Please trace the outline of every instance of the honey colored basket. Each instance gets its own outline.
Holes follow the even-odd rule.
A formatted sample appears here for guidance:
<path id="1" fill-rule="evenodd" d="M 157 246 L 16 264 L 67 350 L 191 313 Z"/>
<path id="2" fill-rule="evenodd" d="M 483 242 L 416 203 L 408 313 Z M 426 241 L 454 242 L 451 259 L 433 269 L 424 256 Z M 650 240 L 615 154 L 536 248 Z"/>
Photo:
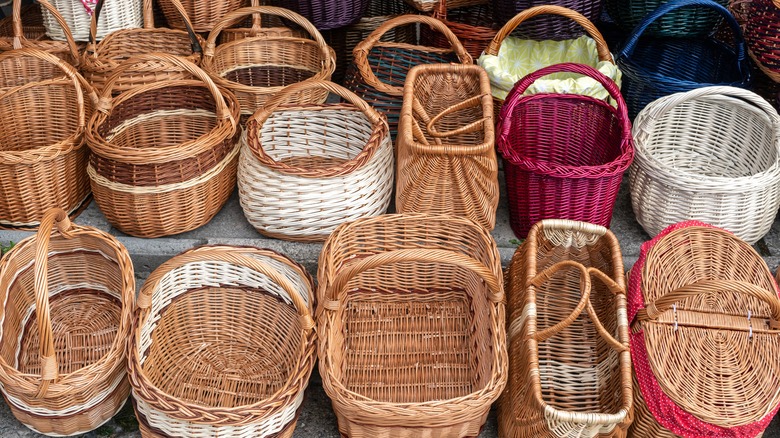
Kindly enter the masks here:
<path id="1" fill-rule="evenodd" d="M 0 91 L 0 122 L 5 128 L 0 131 L 0 228 L 36 228 L 45 213 L 52 207 L 60 207 L 74 218 L 89 204 L 90 189 L 86 171 L 88 156 L 84 135 L 86 123 L 97 97 L 90 87 L 71 65 L 51 54 L 34 48 L 24 48 L 0 54 L 0 71 L 7 74 L 2 76 Z M 24 76 L 13 76 L 9 73 L 18 67 L 47 61 L 61 72 L 62 77 L 24 84 L 15 82 L 24 80 Z"/>
<path id="2" fill-rule="evenodd" d="M 320 255 L 318 299 L 319 368 L 325 390 L 332 401 L 341 434 L 348 437 L 405 438 L 417 437 L 448 438 L 476 437 L 485 422 L 491 405 L 505 387 L 507 366 L 504 301 L 500 259 L 495 243 L 487 230 L 466 218 L 420 214 L 396 215 L 360 219 L 340 226 L 327 240 Z"/>
<path id="3" fill-rule="evenodd" d="M 718 437 L 753 438 L 765 431 L 780 406 L 780 362 L 780 301 L 776 284 L 763 259 L 752 247 L 729 232 L 698 222 L 690 221 L 672 225 L 650 241 L 644 243 L 629 278 L 628 317 L 631 322 L 631 353 L 637 385 L 635 389 L 635 418 L 630 430 L 632 436 L 670 438 L 681 436 L 696 438 Z"/>
<path id="4" fill-rule="evenodd" d="M 249 120 L 242 141 L 242 149 L 238 171 L 239 198 L 247 220 L 262 234 L 281 239 L 303 241 L 323 241 L 341 223 L 385 213 L 390 203 L 394 172 L 393 150 L 386 119 L 361 99 L 341 86 L 325 81 L 305 81 L 287 87 L 275 95 Z M 292 97 L 314 89 L 321 89 L 341 98 L 345 103 L 319 104 L 288 104 Z"/>
<path id="5" fill-rule="evenodd" d="M 181 0 L 187 15 L 190 20 L 195 31 L 199 33 L 206 33 L 211 32 L 226 15 L 250 4 L 250 0 Z M 167 22 L 172 28 L 183 30 L 187 28 L 178 7 L 171 0 L 158 0 L 160 6 Z"/>
<path id="6" fill-rule="evenodd" d="M 126 401 L 130 390 L 126 377 L 126 339 L 130 336 L 135 295 L 135 282 L 133 266 L 127 251 L 113 236 L 96 229 L 72 224 L 64 210 L 54 208 L 46 213 L 37 234 L 21 241 L 0 260 L 0 325 L 0 388 L 13 415 L 23 424 L 36 432 L 52 436 L 65 436 L 89 432 L 107 421 L 119 411 Z"/>
<path id="7" fill-rule="evenodd" d="M 12 15 L 0 21 L 0 52 L 26 47 L 37 48 L 55 55 L 65 60 L 69 63 L 77 66 L 79 62 L 79 47 L 75 42 L 65 20 L 54 7 L 46 0 L 39 0 L 37 5 L 32 5 L 22 8 L 22 0 L 12 0 Z M 62 27 L 65 38 L 65 41 L 55 41 L 46 37 L 42 19 L 41 10 L 47 10 Z M 33 81 L 38 77 L 44 76 L 52 71 L 50 63 L 37 63 L 36 66 L 43 66 L 46 73 L 42 73 L 34 67 L 29 67 L 25 75 L 28 81 Z"/>
<path id="8" fill-rule="evenodd" d="M 398 163 L 396 186 L 396 210 L 400 213 L 422 213 L 445 214 L 467 217 L 489 230 L 494 228 L 499 197 L 498 168 L 495 146 L 495 133 L 489 79 L 483 68 L 474 65 L 442 64 L 414 66 L 407 77 L 397 145 Z"/>
<path id="9" fill-rule="evenodd" d="M 507 273 L 509 373 L 507 389 L 499 402 L 499 435 L 506 438 L 625 437 L 633 401 L 625 284 L 621 251 L 616 236 L 604 227 L 583 222 L 552 219 L 539 222 L 533 226 L 527 238 L 515 253 Z"/>
<path id="10" fill-rule="evenodd" d="M 87 170 L 96 202 L 110 223 L 122 232 L 139 237 L 157 237 L 181 233 L 197 228 L 210 221 L 222 207 L 234 189 L 239 149 L 238 144 L 240 131 L 237 127 L 239 107 L 235 96 L 227 90 L 218 88 L 205 72 L 193 64 L 173 55 L 157 53 L 133 57 L 119 66 L 104 88 L 99 113 L 89 121 L 87 141 L 92 152 Z M 136 87 L 111 99 L 114 85 L 128 69 L 150 62 L 163 63 L 189 72 L 195 79 L 167 80 Z"/>
<path id="11" fill-rule="evenodd" d="M 291 438 L 316 357 L 316 337 L 312 315 L 314 303 L 312 279 L 303 267 L 286 257 L 269 250 L 248 247 L 206 246 L 187 251 L 166 262 L 151 274 L 140 292 L 134 328 L 129 344 L 129 375 L 142 437 L 237 438 L 252 437 Z"/>

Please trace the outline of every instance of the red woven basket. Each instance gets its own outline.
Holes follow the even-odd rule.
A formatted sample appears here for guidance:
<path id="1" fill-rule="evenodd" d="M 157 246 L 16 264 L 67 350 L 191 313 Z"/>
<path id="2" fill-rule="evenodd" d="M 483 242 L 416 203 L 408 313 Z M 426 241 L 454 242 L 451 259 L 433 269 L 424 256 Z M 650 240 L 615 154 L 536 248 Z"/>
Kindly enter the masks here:
<path id="1" fill-rule="evenodd" d="M 524 238 L 533 224 L 543 219 L 568 219 L 589 222 L 608 227 L 611 221 L 612 212 L 623 174 L 632 162 L 634 153 L 631 125 L 626 106 L 618 87 L 614 82 L 593 68 L 585 65 L 569 63 L 562 63 L 543 68 L 521 79 L 510 92 L 501 110 L 498 128 L 498 147 L 503 156 L 509 199 L 511 228 L 518 237 Z M 545 93 L 523 96 L 526 89 L 536 80 L 554 73 L 571 73 L 589 76 L 603 85 L 617 105 L 617 109 L 605 101 L 582 95 Z"/>
<path id="2" fill-rule="evenodd" d="M 751 0 L 747 7 L 747 20 L 744 26 L 744 34 L 750 55 L 762 71 L 776 82 L 780 82 L 780 0 Z"/>

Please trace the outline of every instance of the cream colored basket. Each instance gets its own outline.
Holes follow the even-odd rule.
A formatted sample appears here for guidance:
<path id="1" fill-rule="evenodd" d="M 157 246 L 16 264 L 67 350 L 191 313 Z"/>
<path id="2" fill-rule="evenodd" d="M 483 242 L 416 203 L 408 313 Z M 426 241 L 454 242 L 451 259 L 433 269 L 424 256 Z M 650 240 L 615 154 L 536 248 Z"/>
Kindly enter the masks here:
<path id="1" fill-rule="evenodd" d="M 72 33 L 74 40 L 84 42 L 89 41 L 90 35 L 90 25 L 93 11 L 98 8 L 98 3 L 105 2 L 100 13 L 96 36 L 97 40 L 101 40 L 110 33 L 118 30 L 132 28 L 139 28 L 143 26 L 143 15 L 142 0 L 51 0 L 50 2 L 63 17 Z M 52 14 L 44 8 L 42 12 L 46 34 L 53 40 L 65 41 L 66 37 L 63 29 Z"/>

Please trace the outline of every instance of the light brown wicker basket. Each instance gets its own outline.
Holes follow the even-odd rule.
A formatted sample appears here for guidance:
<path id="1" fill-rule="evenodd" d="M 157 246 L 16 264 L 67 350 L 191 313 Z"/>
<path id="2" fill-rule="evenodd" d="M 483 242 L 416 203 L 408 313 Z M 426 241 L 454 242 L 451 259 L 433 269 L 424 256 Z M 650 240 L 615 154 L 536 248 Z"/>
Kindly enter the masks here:
<path id="1" fill-rule="evenodd" d="M 474 65 L 432 64 L 413 67 L 407 77 L 397 140 L 398 164 L 397 172 L 396 209 L 399 213 L 422 213 L 445 214 L 467 217 L 490 230 L 495 226 L 496 213 L 499 197 L 498 166 L 496 157 L 492 101 L 489 78 L 483 68 Z"/>
<path id="2" fill-rule="evenodd" d="M 440 0 L 404 0 L 420 12 L 431 12 L 438 4 Z M 448 0 L 447 5 L 448 8 L 458 8 L 483 4 L 488 3 L 488 0 Z"/>
<path id="3" fill-rule="evenodd" d="M 487 230 L 468 219 L 449 216 L 410 214 L 366 218 L 342 225 L 326 241 L 320 256 L 318 299 L 319 368 L 325 390 L 332 401 L 341 433 L 348 437 L 405 438 L 418 437 L 443 438 L 476 437 L 486 419 L 490 408 L 505 386 L 507 361 L 503 286 L 500 259 L 495 243 Z"/>
<path id="4" fill-rule="evenodd" d="M 130 335 L 135 295 L 135 281 L 132 262 L 126 249 L 113 237 L 97 229 L 72 224 L 63 209 L 52 209 L 46 213 L 37 234 L 20 242 L 0 260 L 0 325 L 0 387 L 13 415 L 21 422 L 37 432 L 54 436 L 72 435 L 91 431 L 110 419 L 126 402 L 130 389 L 126 376 L 126 341 Z"/>
<path id="5" fill-rule="evenodd" d="M 299 29 L 294 29 L 287 27 L 280 17 L 254 13 L 251 18 L 246 18 L 241 22 L 233 27 L 221 30 L 218 40 L 217 38 L 218 45 L 241 39 L 248 37 L 263 37 L 267 38 L 276 37 L 289 37 L 306 38 L 306 32 Z M 251 6 L 260 6 L 261 2 L 258 0 L 251 0 Z M 266 5 L 266 2 L 261 3 Z"/>
<path id="6" fill-rule="evenodd" d="M 203 33 L 211 32 L 222 19 L 228 14 L 243 7 L 249 6 L 250 2 L 247 0 L 183 0 L 182 3 L 189 17 L 196 32 Z M 169 25 L 175 29 L 185 29 L 185 24 L 175 5 L 169 0 L 159 0 L 159 4 Z"/>
<path id="7" fill-rule="evenodd" d="M 22 0 L 13 0 L 12 15 L 0 21 L 0 52 L 26 47 L 37 48 L 55 55 L 65 60 L 69 63 L 77 66 L 79 62 L 79 48 L 73 39 L 72 35 L 64 19 L 54 7 L 46 0 L 39 0 L 37 5 L 31 5 L 22 10 Z M 62 27 L 65 37 L 65 41 L 54 41 L 46 37 L 41 12 L 42 8 L 47 10 Z M 42 73 L 36 68 L 28 67 L 27 76 L 29 81 L 33 81 L 40 77 L 46 77 L 46 73 Z M 36 66 L 42 66 L 48 74 L 52 71 L 50 63 L 37 63 Z"/>

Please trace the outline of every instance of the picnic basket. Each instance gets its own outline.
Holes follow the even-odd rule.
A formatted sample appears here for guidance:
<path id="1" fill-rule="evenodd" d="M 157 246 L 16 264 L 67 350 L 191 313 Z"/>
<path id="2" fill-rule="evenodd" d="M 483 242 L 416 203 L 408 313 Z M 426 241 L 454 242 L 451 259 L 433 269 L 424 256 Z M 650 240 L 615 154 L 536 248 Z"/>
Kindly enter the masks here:
<path id="1" fill-rule="evenodd" d="M 356 23 L 363 17 L 366 11 L 370 0 L 341 0 L 337 1 L 329 0 L 273 0 L 274 5 L 288 9 L 298 13 L 304 17 L 314 25 L 318 30 L 322 31 L 340 28 Z"/>
<path id="2" fill-rule="evenodd" d="M 55 55 L 74 65 L 78 65 L 79 59 L 79 46 L 75 43 L 64 19 L 48 1 L 40 0 L 37 5 L 28 5 L 22 9 L 22 0 L 12 0 L 12 15 L 0 21 L 0 52 L 26 47 L 37 48 Z M 42 9 L 49 11 L 62 27 L 65 35 L 65 41 L 55 41 L 47 38 L 43 24 Z M 35 67 L 31 67 L 25 75 L 28 81 L 32 81 L 41 76 L 41 72 Z M 51 73 L 51 63 L 41 63 L 47 69 L 47 73 Z"/>
<path id="3" fill-rule="evenodd" d="M 346 73 L 345 86 L 387 117 L 392 138 L 395 141 L 403 98 L 403 88 L 408 72 L 412 67 L 422 64 L 451 63 L 471 64 L 473 60 L 454 34 L 440 21 L 434 18 L 421 15 L 403 15 L 386 21 L 354 48 L 353 61 Z M 422 26 L 428 26 L 444 35 L 451 45 L 447 48 L 437 48 L 419 45 L 381 41 L 383 35 L 397 28 L 418 23 Z"/>
<path id="4" fill-rule="evenodd" d="M 227 14 L 244 7 L 249 6 L 249 0 L 180 0 L 186 12 L 186 16 L 189 20 L 195 32 L 202 33 L 209 33 Z M 176 4 L 169 0 L 158 0 L 161 9 L 169 26 L 174 29 L 187 30 L 186 23 Z"/>
<path id="5" fill-rule="evenodd" d="M 780 406 L 780 366 L 775 359 L 780 353 L 780 302 L 776 284 L 764 260 L 752 247 L 729 232 L 698 222 L 691 221 L 674 224 L 641 246 L 639 258 L 629 277 L 628 318 L 631 323 L 630 345 L 635 374 L 635 418 L 628 435 L 635 436 L 708 438 L 718 436 L 749 438 L 759 436 L 769 424 Z"/>
<path id="6" fill-rule="evenodd" d="M 112 226 L 127 234 L 139 237 L 157 237 L 181 233 L 197 228 L 211 220 L 226 202 L 235 185 L 240 130 L 236 128 L 240 109 L 235 96 L 227 90 L 218 88 L 204 71 L 193 64 L 174 55 L 157 53 L 136 56 L 122 63 L 104 86 L 100 110 L 90 121 L 87 133 L 87 141 L 92 152 L 87 170 L 96 202 Z M 127 70 L 149 62 L 168 64 L 189 72 L 194 79 L 167 80 L 136 87 L 111 99 L 113 87 Z"/>
<path id="7" fill-rule="evenodd" d="M 723 16 L 712 9 L 700 8 L 686 8 L 673 11 L 656 20 L 645 32 L 646 35 L 660 37 L 680 37 L 684 38 L 701 37 L 713 34 L 723 20 Z M 650 14 L 663 5 L 670 2 L 667 0 L 605 0 L 605 6 L 609 15 L 622 30 L 630 32 L 634 29 Z M 724 7 L 729 6 L 729 0 L 713 0 L 718 4 Z"/>
<path id="8" fill-rule="evenodd" d="M 620 246 L 615 235 L 604 227 L 583 222 L 553 219 L 540 221 L 532 227 L 527 238 L 514 254 L 506 278 L 509 301 L 507 305 L 507 331 L 510 362 L 507 388 L 499 402 L 499 435 L 508 438 L 545 437 L 624 437 L 629 424 L 633 400 L 628 325 L 626 314 L 626 290 Z"/>
<path id="9" fill-rule="evenodd" d="M 139 295 L 138 310 L 129 344 L 128 373 L 133 392 L 136 412 L 143 437 L 215 437 L 232 438 L 255 437 L 291 438 L 316 357 L 316 335 L 312 316 L 314 303 L 312 278 L 300 264 L 271 250 L 236 246 L 203 246 L 179 254 L 156 269 L 146 281 Z"/>
<path id="10" fill-rule="evenodd" d="M 498 148 L 503 157 L 510 212 L 510 224 L 516 236 L 525 237 L 532 225 L 543 219 L 571 219 L 609 227 L 614 206 L 624 173 L 632 162 L 634 151 L 631 127 L 625 103 L 616 84 L 593 68 L 579 64 L 556 64 L 542 69 L 523 78 L 510 93 L 503 106 L 497 128 Z M 559 72 L 575 73 L 589 76 L 601 84 L 617 104 L 617 108 L 603 100 L 576 94 L 541 93 L 528 96 L 524 95 L 529 86 L 540 77 Z"/>
<path id="11" fill-rule="evenodd" d="M 86 171 L 88 153 L 84 138 L 86 122 L 97 99 L 95 93 L 72 66 L 54 55 L 36 48 L 24 48 L 0 54 L 0 71 L 7 73 L 20 65 L 48 62 L 61 72 L 60 76 L 38 82 L 22 83 L 24 76 L 14 77 L 2 75 L 0 99 L 0 123 L 5 128 L 0 131 L 0 228 L 36 228 L 44 214 L 52 207 L 60 207 L 74 218 L 89 204 L 90 189 Z"/>
<path id="12" fill-rule="evenodd" d="M 780 82 L 780 0 L 752 0 L 747 3 L 747 20 L 744 26 L 744 33 L 750 56 L 764 73 L 776 82 Z"/>
<path id="13" fill-rule="evenodd" d="M 770 230 L 780 206 L 780 117 L 775 109 L 761 97 L 749 91 L 732 87 L 706 87 L 664 97 L 648 105 L 635 120 L 634 131 L 636 155 L 629 177 L 633 209 L 637 220 L 651 237 L 675 223 L 687 220 L 698 220 L 726 229 L 752 245 Z"/>
<path id="14" fill-rule="evenodd" d="M 101 15 L 101 19 L 97 24 L 96 40 L 101 40 L 109 34 L 118 30 L 132 28 L 138 28 L 143 26 L 142 0 L 115 0 L 106 5 Z M 91 19 L 98 0 L 49 0 L 52 5 L 62 16 L 75 41 L 84 42 L 89 41 Z M 65 28 L 59 24 L 55 16 L 46 9 L 42 9 L 43 19 L 46 33 L 51 39 L 61 41 L 66 40 Z"/>
<path id="15" fill-rule="evenodd" d="M 135 280 L 132 262 L 126 249 L 113 236 L 94 228 L 72 224 L 64 210 L 55 207 L 44 214 L 37 234 L 21 241 L 0 260 L 0 293 L 2 330 L 0 340 L 0 388 L 12 414 L 23 424 L 36 432 L 52 436 L 68 436 L 92 431 L 115 415 L 125 403 L 130 391 L 126 376 L 126 340 L 130 334 L 135 296 Z"/>
<path id="16" fill-rule="evenodd" d="M 385 213 L 389 205 L 393 182 L 393 148 L 385 118 L 358 97 L 341 86 L 325 81 L 305 81 L 284 88 L 270 99 L 248 122 L 242 141 L 242 150 L 238 170 L 239 198 L 246 218 L 262 234 L 280 239 L 306 241 L 323 241 L 340 223 Z M 339 97 L 343 103 L 308 104 L 288 104 L 293 96 L 318 88 Z"/>
<path id="17" fill-rule="evenodd" d="M 358 220 L 340 225 L 325 243 L 319 259 L 317 331 L 319 335 L 319 369 L 325 391 L 332 401 L 341 434 L 352 437 L 405 438 L 424 436 L 434 438 L 477 437 L 491 406 L 505 386 L 507 365 L 504 299 L 500 257 L 495 243 L 487 230 L 466 218 L 423 214 L 393 214 Z"/>
<path id="18" fill-rule="evenodd" d="M 497 32 L 498 27 L 494 21 L 489 3 L 454 9 L 448 9 L 447 0 L 440 0 L 433 11 L 431 16 L 443 22 L 455 35 L 474 60 L 479 58 Z M 449 42 L 444 35 L 426 26 L 421 26 L 420 31 L 421 44 L 435 47 L 449 47 Z"/>
<path id="19" fill-rule="evenodd" d="M 537 6 L 558 6 L 572 10 L 582 15 L 588 22 L 594 22 L 600 19 L 602 10 L 603 0 L 491 0 L 495 21 L 499 23 L 505 23 L 509 21 L 519 13 Z M 541 41 L 546 40 L 555 40 L 559 41 L 576 39 L 582 36 L 585 30 L 580 24 L 566 17 L 553 14 L 548 14 L 527 19 L 516 29 L 515 33 L 524 39 Z"/>
<path id="20" fill-rule="evenodd" d="M 397 145 L 398 163 L 396 183 L 396 211 L 400 213 L 422 213 L 445 214 L 467 217 L 489 230 L 494 229 L 499 195 L 498 168 L 495 146 L 495 129 L 489 80 L 485 71 L 477 65 L 443 64 L 414 66 L 407 77 Z"/>

